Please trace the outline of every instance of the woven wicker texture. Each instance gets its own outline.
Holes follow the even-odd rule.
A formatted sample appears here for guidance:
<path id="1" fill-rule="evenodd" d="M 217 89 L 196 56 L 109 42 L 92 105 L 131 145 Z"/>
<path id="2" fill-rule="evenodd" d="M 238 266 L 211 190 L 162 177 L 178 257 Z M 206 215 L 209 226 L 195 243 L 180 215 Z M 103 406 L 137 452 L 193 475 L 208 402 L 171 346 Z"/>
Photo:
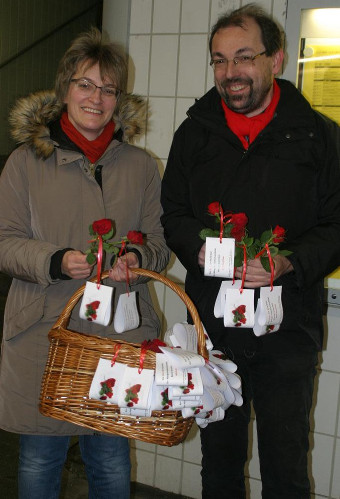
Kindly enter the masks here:
<path id="1" fill-rule="evenodd" d="M 132 367 L 140 367 L 141 357 L 141 345 L 71 331 L 67 329 L 70 316 L 74 307 L 84 292 L 85 284 L 70 299 L 56 323 L 49 333 L 50 347 L 42 383 L 40 398 L 40 412 L 46 416 L 67 421 L 101 432 L 105 432 L 160 445 L 171 446 L 181 443 L 186 437 L 193 423 L 194 418 L 183 418 L 180 411 L 153 411 L 151 417 L 136 417 L 121 415 L 118 406 L 98 400 L 89 399 L 88 394 L 100 357 L 111 360 L 116 354 L 116 361 Z M 134 269 L 135 273 L 160 281 L 173 290 L 184 302 L 193 320 L 198 336 L 198 353 L 204 357 L 208 358 L 203 327 L 194 304 L 183 290 L 169 279 L 152 271 L 141 269 Z M 143 366 L 148 369 L 155 369 L 156 355 L 153 351 L 146 350 Z M 102 279 L 108 278 L 108 272 L 103 272 Z"/>

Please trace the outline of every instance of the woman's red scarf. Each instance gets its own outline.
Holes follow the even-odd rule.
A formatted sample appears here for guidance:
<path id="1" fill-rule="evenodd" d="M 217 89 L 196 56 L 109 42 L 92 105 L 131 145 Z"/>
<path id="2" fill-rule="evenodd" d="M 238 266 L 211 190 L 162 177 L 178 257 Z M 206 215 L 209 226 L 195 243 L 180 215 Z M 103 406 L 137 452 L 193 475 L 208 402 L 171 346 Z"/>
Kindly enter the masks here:
<path id="1" fill-rule="evenodd" d="M 272 119 L 280 97 L 280 89 L 274 78 L 273 87 L 273 97 L 267 108 L 261 114 L 251 117 L 247 117 L 240 113 L 235 112 L 228 108 L 223 99 L 221 100 L 227 123 L 228 126 L 231 130 L 241 141 L 245 149 L 248 149 L 250 143 L 252 143 L 260 132 L 265 128 Z"/>
<path id="2" fill-rule="evenodd" d="M 107 148 L 111 141 L 114 133 L 115 125 L 113 121 L 109 121 L 100 135 L 94 140 L 90 141 L 83 136 L 74 126 L 69 120 L 67 112 L 63 112 L 60 121 L 61 127 L 64 132 L 84 153 L 91 163 L 95 163 L 100 158 Z"/>

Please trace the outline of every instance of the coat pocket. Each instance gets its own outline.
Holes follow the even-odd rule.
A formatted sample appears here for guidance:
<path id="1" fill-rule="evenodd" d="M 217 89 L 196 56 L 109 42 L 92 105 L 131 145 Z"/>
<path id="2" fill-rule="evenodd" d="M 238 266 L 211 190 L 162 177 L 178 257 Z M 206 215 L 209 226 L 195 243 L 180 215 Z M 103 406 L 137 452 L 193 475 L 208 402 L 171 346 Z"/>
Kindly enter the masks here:
<path id="1" fill-rule="evenodd" d="M 4 330 L 3 335 L 6 342 L 21 333 L 22 333 L 41 319 L 44 314 L 44 307 L 46 295 L 44 289 L 37 285 L 32 283 L 26 283 L 14 280 L 9 292 L 6 304 L 4 319 Z"/>

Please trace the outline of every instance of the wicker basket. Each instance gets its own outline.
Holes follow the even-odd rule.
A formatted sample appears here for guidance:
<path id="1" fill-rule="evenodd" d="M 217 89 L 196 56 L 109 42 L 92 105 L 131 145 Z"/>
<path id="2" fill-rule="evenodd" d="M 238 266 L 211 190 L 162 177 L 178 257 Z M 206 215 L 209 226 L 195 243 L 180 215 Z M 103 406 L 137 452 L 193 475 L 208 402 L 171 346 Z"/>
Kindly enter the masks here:
<path id="1" fill-rule="evenodd" d="M 70 331 L 67 327 L 72 310 L 83 294 L 85 288 L 85 284 L 70 299 L 56 323 L 49 333 L 50 347 L 42 383 L 40 398 L 40 411 L 43 415 L 71 422 L 101 432 L 105 432 L 166 446 L 177 445 L 185 439 L 193 423 L 193 418 L 183 418 L 180 411 L 153 411 L 151 417 L 137 417 L 121 415 L 118 406 L 98 400 L 89 399 L 88 394 L 100 358 L 111 359 L 117 354 L 116 361 L 132 367 L 140 367 L 141 345 Z M 182 299 L 191 315 L 198 335 L 198 353 L 207 358 L 204 331 L 195 306 L 183 290 L 170 280 L 159 274 L 145 269 L 134 269 L 135 273 L 160 281 L 170 288 Z M 147 350 L 143 366 L 148 369 L 155 369 L 156 355 L 153 351 Z M 103 272 L 102 279 L 109 277 L 107 272 Z"/>

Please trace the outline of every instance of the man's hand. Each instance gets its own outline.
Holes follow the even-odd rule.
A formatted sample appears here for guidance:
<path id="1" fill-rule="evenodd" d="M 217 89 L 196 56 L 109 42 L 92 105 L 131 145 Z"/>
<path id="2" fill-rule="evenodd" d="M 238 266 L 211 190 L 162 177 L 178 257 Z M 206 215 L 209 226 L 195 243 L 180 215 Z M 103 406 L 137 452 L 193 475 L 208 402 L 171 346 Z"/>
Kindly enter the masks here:
<path id="1" fill-rule="evenodd" d="M 271 281 L 271 273 L 266 271 L 263 267 L 261 263 L 259 258 L 257 259 L 247 261 L 247 267 L 245 280 L 244 287 L 251 288 L 255 288 L 263 286 L 268 286 Z M 289 260 L 285 257 L 281 255 L 277 255 L 272 259 L 275 265 L 274 270 L 274 281 L 282 275 L 294 270 L 292 265 Z M 235 274 L 235 278 L 242 279 L 242 267 L 237 267 Z"/>
<path id="2" fill-rule="evenodd" d="M 75 250 L 70 250 L 65 253 L 62 260 L 61 269 L 62 273 L 74 279 L 87 279 L 91 275 L 94 264 L 90 265 L 86 260 L 86 256 L 81 251 Z"/>
<path id="3" fill-rule="evenodd" d="M 206 243 L 204 243 L 200 250 L 198 257 L 198 263 L 200 267 L 204 268 L 205 261 L 205 257 Z"/>
<path id="4" fill-rule="evenodd" d="M 109 276 L 113 281 L 120 282 L 125 282 L 127 279 L 127 274 L 130 283 L 134 282 L 138 279 L 138 275 L 129 270 L 131 268 L 139 268 L 139 263 L 138 258 L 136 254 L 132 252 L 129 252 L 122 256 L 118 258 L 113 268 L 109 270 Z"/>

